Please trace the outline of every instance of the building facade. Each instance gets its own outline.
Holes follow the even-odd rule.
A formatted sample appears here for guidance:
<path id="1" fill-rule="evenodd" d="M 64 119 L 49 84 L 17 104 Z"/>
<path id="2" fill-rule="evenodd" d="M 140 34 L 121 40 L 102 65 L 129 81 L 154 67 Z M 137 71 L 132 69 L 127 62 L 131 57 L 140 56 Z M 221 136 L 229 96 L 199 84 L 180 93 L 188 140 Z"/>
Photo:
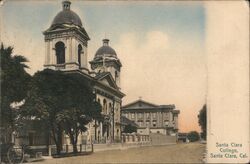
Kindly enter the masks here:
<path id="1" fill-rule="evenodd" d="M 158 105 L 147 102 L 140 99 L 136 101 L 128 104 L 122 107 L 122 116 L 124 116 L 132 121 L 133 121 L 139 126 L 137 130 L 138 133 L 141 134 L 156 133 L 160 133 L 166 135 L 176 136 L 178 132 L 178 115 L 180 111 L 175 109 L 175 105 Z"/>
<path id="2" fill-rule="evenodd" d="M 120 83 L 120 74 L 122 65 L 114 49 L 109 46 L 109 39 L 103 39 L 103 44 L 96 52 L 94 59 L 90 61 L 91 69 L 88 68 L 88 42 L 90 38 L 83 26 L 80 17 L 70 8 L 71 2 L 67 0 L 62 2 L 62 10 L 55 17 L 51 25 L 47 30 L 43 32 L 45 40 L 45 61 L 44 68 L 63 71 L 66 73 L 76 73 L 80 74 L 93 83 L 94 92 L 96 95 L 96 99 L 102 106 L 102 114 L 104 117 L 104 121 L 99 121 L 95 120 L 87 125 L 88 129 L 84 134 L 78 136 L 81 143 L 87 142 L 102 143 L 119 141 L 121 137 L 120 111 L 121 107 L 122 99 L 125 95 L 121 92 Z M 66 135 L 64 143 L 70 143 Z"/>

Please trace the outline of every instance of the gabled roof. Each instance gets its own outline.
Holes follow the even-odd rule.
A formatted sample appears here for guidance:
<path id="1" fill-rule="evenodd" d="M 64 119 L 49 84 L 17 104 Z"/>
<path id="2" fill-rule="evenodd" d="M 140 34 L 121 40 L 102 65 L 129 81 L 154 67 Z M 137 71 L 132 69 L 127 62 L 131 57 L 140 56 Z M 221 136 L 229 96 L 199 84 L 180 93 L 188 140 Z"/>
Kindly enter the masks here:
<path id="1" fill-rule="evenodd" d="M 123 108 L 130 108 L 143 107 L 141 108 L 148 107 L 158 107 L 160 106 L 149 102 L 144 101 L 140 99 L 138 100 L 137 100 L 122 107 Z"/>
<path id="2" fill-rule="evenodd" d="M 122 109 L 122 110 L 129 109 L 175 109 L 175 105 L 172 104 L 168 105 L 157 105 L 140 99 L 138 100 L 137 100 L 133 102 L 123 106 Z"/>
<path id="3" fill-rule="evenodd" d="M 107 75 L 108 74 L 110 73 L 108 72 L 101 72 L 103 73 L 99 73 L 94 77 L 97 79 L 99 79 Z"/>
<path id="4" fill-rule="evenodd" d="M 103 88 L 103 87 L 109 91 L 113 93 L 117 96 L 121 98 L 125 96 L 125 94 L 121 92 L 119 88 L 117 87 L 118 88 L 111 87 L 111 86 L 104 83 L 100 80 L 100 81 L 98 80 L 103 78 L 109 74 L 110 74 L 109 77 L 112 78 L 112 75 L 109 73 L 101 74 L 101 75 L 99 74 L 94 77 L 87 73 L 82 72 L 84 71 L 78 70 L 66 70 L 63 72 L 68 73 L 74 73 L 79 74 L 83 76 L 87 79 L 91 81 L 91 83 L 95 86 L 93 87 L 97 86 Z"/>
<path id="5" fill-rule="evenodd" d="M 104 84 L 116 89 L 120 89 L 119 88 L 116 84 L 116 83 L 113 78 L 110 72 L 104 72 L 97 74 L 95 77 L 95 79 Z"/>

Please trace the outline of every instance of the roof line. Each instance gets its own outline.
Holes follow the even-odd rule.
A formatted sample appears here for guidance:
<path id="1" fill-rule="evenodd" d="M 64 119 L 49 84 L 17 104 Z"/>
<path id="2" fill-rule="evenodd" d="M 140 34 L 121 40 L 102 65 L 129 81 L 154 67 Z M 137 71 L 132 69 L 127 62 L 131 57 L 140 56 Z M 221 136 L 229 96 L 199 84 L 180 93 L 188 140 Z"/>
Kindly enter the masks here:
<path id="1" fill-rule="evenodd" d="M 137 102 L 141 102 L 140 101 L 148 104 L 156 107 L 158 107 L 160 106 L 155 104 L 142 100 L 143 99 L 139 99 L 135 101 L 134 101 L 123 106 L 122 108 L 126 108 L 128 106 L 133 104 Z"/>
<path id="2" fill-rule="evenodd" d="M 108 76 L 109 76 L 113 84 L 115 85 L 116 89 L 118 89 L 119 88 L 115 82 L 110 72 L 105 72 L 105 74 L 99 78 L 96 79 L 101 80 L 105 77 Z"/>

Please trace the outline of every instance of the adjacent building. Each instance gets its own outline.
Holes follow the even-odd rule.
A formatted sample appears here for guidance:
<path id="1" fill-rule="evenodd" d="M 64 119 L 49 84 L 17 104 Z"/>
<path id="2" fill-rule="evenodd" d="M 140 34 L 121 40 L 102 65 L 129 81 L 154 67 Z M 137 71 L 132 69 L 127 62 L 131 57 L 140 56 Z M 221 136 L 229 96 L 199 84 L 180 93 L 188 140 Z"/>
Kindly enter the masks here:
<path id="1" fill-rule="evenodd" d="M 132 121 L 133 121 L 139 126 L 137 130 L 137 132 L 141 134 L 154 133 L 160 133 L 166 135 L 176 136 L 178 132 L 178 115 L 180 111 L 175 109 L 175 105 L 158 105 L 144 101 L 140 99 L 122 107 L 122 116 L 124 116 Z"/>

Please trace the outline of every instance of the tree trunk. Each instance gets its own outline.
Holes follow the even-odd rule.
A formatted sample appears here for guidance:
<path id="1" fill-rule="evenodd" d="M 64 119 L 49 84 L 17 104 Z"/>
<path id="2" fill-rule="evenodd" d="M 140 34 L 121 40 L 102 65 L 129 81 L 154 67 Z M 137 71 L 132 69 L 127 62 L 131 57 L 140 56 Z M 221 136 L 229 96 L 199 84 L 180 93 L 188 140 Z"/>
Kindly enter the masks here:
<path id="1" fill-rule="evenodd" d="M 58 136 L 58 146 L 60 151 L 62 151 L 62 129 L 60 125 L 58 128 L 57 138 Z"/>
<path id="2" fill-rule="evenodd" d="M 73 146 L 73 153 L 77 154 L 76 153 L 78 152 L 77 147 L 77 143 L 74 143 Z"/>
<path id="3" fill-rule="evenodd" d="M 59 145 L 57 141 L 56 146 L 56 150 L 58 155 L 60 155 L 61 151 L 60 144 Z"/>
<path id="4" fill-rule="evenodd" d="M 96 131 L 97 127 L 96 129 L 96 120 L 95 118 L 94 122 L 95 134 L 94 132 L 95 136 L 95 142 L 97 140 Z"/>
<path id="5" fill-rule="evenodd" d="M 73 147 L 73 153 L 77 154 L 76 153 L 78 152 L 77 147 L 77 142 L 78 134 L 76 130 L 74 131 L 69 133 L 69 138 L 70 136 L 71 143 Z"/>
<path id="6" fill-rule="evenodd" d="M 54 141 L 56 145 L 56 150 L 58 155 L 60 155 L 61 149 L 62 151 L 61 137 L 62 134 L 60 130 L 56 132 L 55 131 L 54 127 L 52 127 L 52 134 Z"/>
<path id="7" fill-rule="evenodd" d="M 77 147 L 77 142 L 74 137 L 74 135 L 71 131 L 70 136 L 71 143 L 73 147 L 73 153 L 77 153 L 78 152 Z"/>

